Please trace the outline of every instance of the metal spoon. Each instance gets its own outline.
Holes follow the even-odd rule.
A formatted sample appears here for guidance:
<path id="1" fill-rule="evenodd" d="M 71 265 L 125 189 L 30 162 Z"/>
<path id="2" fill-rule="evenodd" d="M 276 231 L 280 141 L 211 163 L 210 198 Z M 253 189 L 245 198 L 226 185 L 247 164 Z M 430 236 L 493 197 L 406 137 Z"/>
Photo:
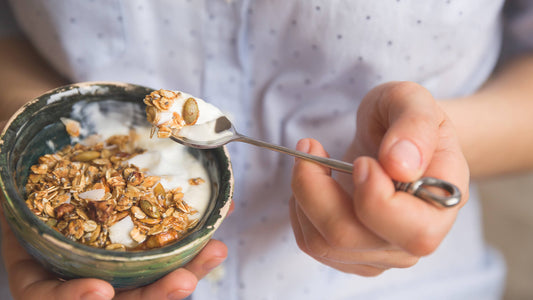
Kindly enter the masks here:
<path id="1" fill-rule="evenodd" d="M 319 164 L 337 171 L 351 174 L 353 169 L 353 164 L 338 160 L 311 155 L 306 153 L 251 138 L 238 133 L 228 118 L 223 116 L 209 122 L 214 122 L 214 124 L 208 124 L 214 128 L 215 133 L 229 133 L 218 139 L 206 141 L 194 140 L 174 134 L 170 138 L 179 143 L 190 147 L 202 149 L 210 149 L 222 146 L 230 142 L 237 141 L 243 142 L 301 158 Z M 396 190 L 406 192 L 440 207 L 452 207 L 459 203 L 461 198 L 461 192 L 454 184 L 432 177 L 425 177 L 413 182 L 399 182 L 395 181 L 395 186 Z"/>

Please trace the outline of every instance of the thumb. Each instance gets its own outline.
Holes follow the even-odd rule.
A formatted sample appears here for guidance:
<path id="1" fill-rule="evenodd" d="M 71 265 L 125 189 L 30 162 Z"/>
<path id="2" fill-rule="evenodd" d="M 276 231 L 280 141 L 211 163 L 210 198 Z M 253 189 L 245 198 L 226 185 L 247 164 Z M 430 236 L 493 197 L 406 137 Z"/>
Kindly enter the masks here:
<path id="1" fill-rule="evenodd" d="M 444 121 L 445 117 L 430 93 L 425 88 L 413 83 L 400 83 L 382 95 L 391 98 L 385 101 L 389 104 L 386 109 L 388 128 L 380 146 L 378 158 L 384 169 L 393 179 L 401 181 L 414 181 L 423 175 L 431 160 L 438 143 L 439 135 L 439 126 Z"/>

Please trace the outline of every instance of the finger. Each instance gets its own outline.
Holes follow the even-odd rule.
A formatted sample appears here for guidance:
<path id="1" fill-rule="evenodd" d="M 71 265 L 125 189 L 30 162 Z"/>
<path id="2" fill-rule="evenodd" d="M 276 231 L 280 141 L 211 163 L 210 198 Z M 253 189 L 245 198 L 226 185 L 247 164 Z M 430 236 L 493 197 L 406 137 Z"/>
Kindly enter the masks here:
<path id="1" fill-rule="evenodd" d="M 413 266 L 418 261 L 418 257 L 413 256 L 405 252 L 389 246 L 388 249 L 379 249 L 366 251 L 337 249 L 330 246 L 326 241 L 312 225 L 300 209 L 295 201 L 291 199 L 291 211 L 297 224 L 297 243 L 300 249 L 312 257 L 325 263 L 330 266 L 349 265 L 342 269 L 346 272 L 358 264 L 370 266 L 382 269 L 395 268 L 404 268 Z M 359 237 L 352 237 L 356 239 Z"/>
<path id="2" fill-rule="evenodd" d="M 183 299 L 192 294 L 198 282 L 197 277 L 190 271 L 184 268 L 180 268 L 173 271 L 157 281 L 147 286 L 121 292 L 117 295 L 116 299 L 119 300 L 123 299 L 128 300 L 157 299 Z"/>
<path id="3" fill-rule="evenodd" d="M 94 297 L 86 299 L 112 299 L 114 295 L 114 289 L 110 284 L 102 280 L 96 279 L 76 279 L 63 282 L 59 280 L 47 271 L 35 260 L 30 258 L 17 261 L 6 266 L 6 271 L 9 278 L 9 283 L 12 294 L 15 299 L 81 299 L 85 297 Z M 9 262 L 9 257 L 5 257 L 5 263 Z"/>
<path id="4" fill-rule="evenodd" d="M 349 269 L 346 264 L 335 262 L 333 262 L 321 257 L 314 257 L 312 254 L 311 256 L 315 259 L 325 265 L 329 266 L 338 270 L 346 273 L 355 274 L 363 276 L 376 276 L 382 273 L 384 269 L 377 268 L 369 266 L 357 265 L 351 265 Z M 295 204 L 296 202 L 293 196 L 292 198 L 291 196 L 290 203 L 291 223 L 296 240 L 299 247 L 301 249 L 306 253 L 309 254 L 306 250 L 307 248 L 302 230 L 296 216 Z"/>
<path id="5" fill-rule="evenodd" d="M 379 161 L 388 174 L 394 179 L 401 181 L 412 181 L 418 179 L 422 176 L 430 176 L 445 180 L 458 186 L 463 194 L 463 200 L 459 206 L 463 206 L 468 198 L 469 170 L 452 123 L 426 89 L 412 82 L 402 82 L 384 84 L 386 92 L 380 94 L 380 99 L 388 99 L 382 103 L 389 103 L 386 109 L 390 124 L 380 147 Z M 402 172 L 415 167 L 420 162 L 419 172 Z"/>
<path id="6" fill-rule="evenodd" d="M 143 299 L 180 299 L 188 297 L 195 289 L 199 279 L 203 278 L 211 270 L 222 262 L 227 257 L 227 248 L 224 243 L 217 240 L 210 240 L 204 248 L 192 261 L 188 263 L 186 267 L 175 270 L 154 283 L 145 287 L 135 289 L 120 293 L 119 299 L 126 299 L 130 300 Z"/>
<path id="7" fill-rule="evenodd" d="M 435 250 L 451 227 L 457 213 L 458 208 L 442 209 L 430 204 L 404 192 L 396 192 L 393 183 L 378 162 L 368 157 L 360 157 L 354 163 L 354 182 L 355 186 L 354 199 L 355 212 L 363 224 L 385 240 L 416 256 L 427 255 Z"/>
<path id="8" fill-rule="evenodd" d="M 48 272 L 23 249 L 18 242 L 6 221 L 2 211 L 0 215 L 0 219 L 2 230 L 2 252 L 7 274 L 9 278 L 10 288 L 12 294 L 15 299 L 80 299 L 83 297 L 95 297 L 92 299 L 111 299 L 114 295 L 114 289 L 110 284 L 102 280 L 94 279 L 79 279 L 62 282 Z"/>
<path id="9" fill-rule="evenodd" d="M 456 134 L 450 120 L 447 117 L 444 122 L 441 124 L 439 132 L 439 141 L 433 157 L 424 174 L 424 175 L 441 179 L 456 185 L 461 192 L 461 202 L 454 208 L 458 209 L 465 205 L 469 197 L 469 184 L 470 174 L 467 162 L 463 154 Z"/>
<path id="10" fill-rule="evenodd" d="M 373 249 L 386 246 L 382 240 L 374 235 L 361 225 L 354 213 L 350 197 L 330 175 L 330 170 L 317 164 L 297 158 L 294 166 L 291 185 L 295 199 L 303 212 L 314 226 L 331 246 L 342 249 Z M 327 153 L 317 141 L 310 139 L 302 139 L 296 147 L 301 151 L 314 155 L 326 157 Z"/>
<path id="11" fill-rule="evenodd" d="M 15 299 L 87 299 L 112 299 L 114 295 L 114 289 L 110 284 L 102 280 L 96 279 L 76 279 L 63 282 L 56 280 L 46 280 L 35 282 L 21 290 L 12 290 Z"/>
<path id="12" fill-rule="evenodd" d="M 329 266 L 338 270 L 346 273 L 355 274 L 363 276 L 376 276 L 382 273 L 385 269 L 368 266 L 360 265 L 352 265 L 348 270 L 346 264 L 332 262 L 322 258 L 313 258 L 325 265 Z M 293 196 L 290 200 L 290 205 L 291 221 L 293 230 L 298 245 L 302 250 L 306 247 L 300 225 L 297 220 L 295 206 L 296 202 Z"/>
<path id="13" fill-rule="evenodd" d="M 212 239 L 206 246 L 198 255 L 195 259 L 190 262 L 186 267 L 186 269 L 193 273 L 198 279 L 205 277 L 209 272 L 219 265 L 226 259 L 228 252 L 227 246 L 223 242 L 216 240 Z"/>
<path id="14" fill-rule="evenodd" d="M 385 116 L 387 130 L 381 144 L 378 155 L 378 159 L 386 171 L 393 179 L 401 181 L 412 181 L 421 177 L 431 160 L 437 144 L 439 128 L 444 119 L 444 114 L 440 109 L 430 93 L 426 89 L 415 83 L 409 82 L 394 82 L 383 85 L 385 90 L 378 101 L 382 104 L 380 108 Z"/>

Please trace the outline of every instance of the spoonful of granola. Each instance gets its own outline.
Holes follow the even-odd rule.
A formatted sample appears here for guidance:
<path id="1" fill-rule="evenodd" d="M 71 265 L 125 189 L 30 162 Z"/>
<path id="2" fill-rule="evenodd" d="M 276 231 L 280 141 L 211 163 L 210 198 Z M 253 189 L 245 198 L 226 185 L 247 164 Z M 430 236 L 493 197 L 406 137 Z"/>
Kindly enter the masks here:
<path id="1" fill-rule="evenodd" d="M 303 159 L 314 162 L 337 171 L 352 174 L 353 164 L 342 161 L 313 155 L 248 137 L 237 132 L 230 120 L 216 107 L 200 99 L 179 91 L 159 90 L 151 93 L 144 98 L 144 103 L 146 104 L 147 120 L 153 124 L 152 135 L 157 131 L 157 136 L 163 138 L 170 138 L 175 141 L 186 146 L 202 149 L 210 149 L 219 147 L 234 141 L 243 142 L 264 148 L 287 154 Z M 442 180 L 430 177 L 424 177 L 416 181 L 408 183 L 400 182 L 395 182 L 395 189 L 410 193 L 421 199 L 442 207 L 450 207 L 460 203 L 461 193 L 455 185 Z"/>

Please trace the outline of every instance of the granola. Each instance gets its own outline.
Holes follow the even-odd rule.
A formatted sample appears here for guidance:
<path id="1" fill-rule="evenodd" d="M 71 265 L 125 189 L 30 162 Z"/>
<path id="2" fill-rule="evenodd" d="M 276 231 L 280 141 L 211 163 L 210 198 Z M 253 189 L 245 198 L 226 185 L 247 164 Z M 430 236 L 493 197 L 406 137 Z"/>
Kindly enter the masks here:
<path id="1" fill-rule="evenodd" d="M 161 247 L 177 241 L 198 224 L 198 218 L 192 217 L 198 212 L 184 201 L 184 194 L 181 187 L 166 190 L 160 182 L 161 177 L 148 174 L 143 170 L 127 161 L 133 157 L 146 151 L 135 147 L 135 133 L 128 135 L 116 135 L 90 146 L 79 143 L 66 146 L 55 153 L 41 156 L 36 164 L 31 167 L 26 186 L 26 206 L 44 222 L 71 240 L 95 247 L 118 251 L 134 251 Z M 135 246 L 114 243 L 110 238 L 110 228 L 120 221 L 133 224 L 129 234 Z M 73 122 L 65 121 L 70 134 L 77 136 L 79 129 Z M 204 183 L 203 178 L 190 178 L 190 184 L 195 185 Z"/>
<path id="2" fill-rule="evenodd" d="M 152 92 L 144 98 L 144 102 L 147 106 L 146 108 L 147 120 L 154 125 L 154 128 L 157 128 L 157 137 L 164 138 L 170 137 L 173 131 L 179 130 L 185 126 L 194 125 L 198 119 L 199 115 L 198 105 L 196 99 L 192 97 L 187 97 L 183 105 L 180 113 L 176 111 L 171 111 L 172 106 L 178 99 L 183 98 L 185 94 L 180 92 L 176 92 L 168 90 L 161 89 Z M 162 120 L 162 116 L 166 113 L 172 116 L 166 120 Z"/>

